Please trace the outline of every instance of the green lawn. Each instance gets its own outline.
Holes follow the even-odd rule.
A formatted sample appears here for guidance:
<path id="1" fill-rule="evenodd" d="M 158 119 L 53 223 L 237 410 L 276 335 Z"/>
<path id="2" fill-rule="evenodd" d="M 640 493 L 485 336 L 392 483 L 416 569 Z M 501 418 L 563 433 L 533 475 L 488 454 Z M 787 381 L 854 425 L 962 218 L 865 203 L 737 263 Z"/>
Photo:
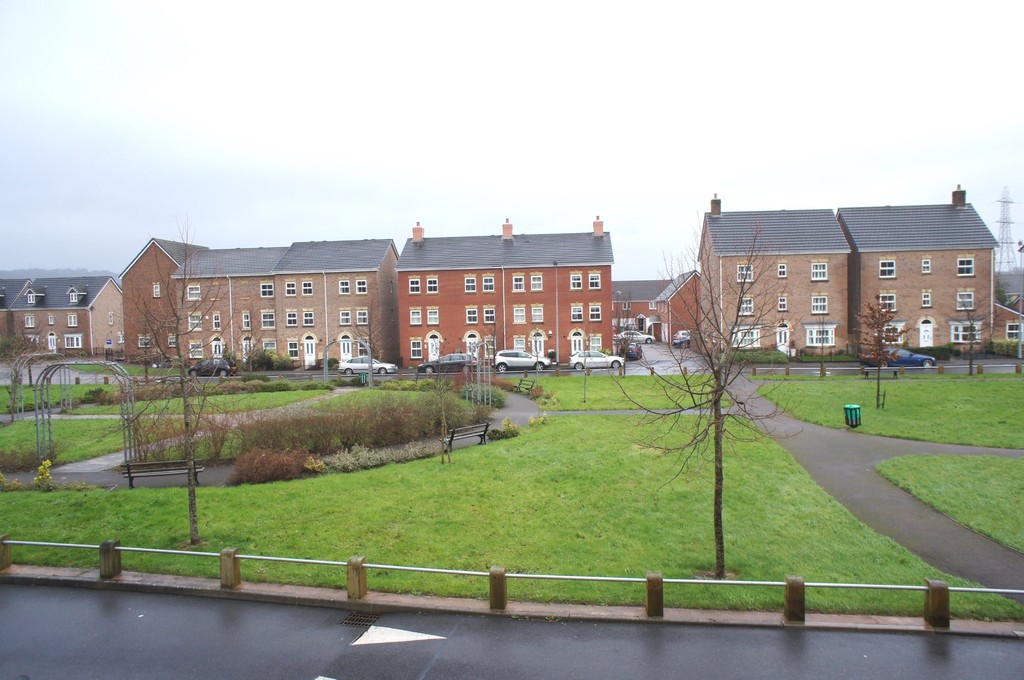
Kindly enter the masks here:
<path id="1" fill-rule="evenodd" d="M 955 520 L 1018 551 L 1024 551 L 1024 519 L 1021 514 L 1021 503 L 1024 498 L 1024 459 L 1009 459 L 987 456 L 907 456 L 885 461 L 878 466 L 878 471 L 889 480 Z"/>
<path id="2" fill-rule="evenodd" d="M 52 419 L 52 437 L 58 453 L 57 464 L 80 461 L 123 450 L 123 443 L 119 419 Z M 0 450 L 8 451 L 19 450 L 36 451 L 36 438 L 35 419 L 18 420 L 11 425 L 0 428 Z"/>
<path id="3" fill-rule="evenodd" d="M 580 376 L 570 376 L 541 378 L 537 383 L 544 389 L 544 395 L 536 401 L 543 410 L 551 411 L 618 410 L 690 408 L 693 404 L 688 402 L 680 389 L 684 379 L 680 376 L 631 376 L 617 377 L 605 375 L 593 375 L 588 377 Z M 702 381 L 701 377 L 689 376 L 690 381 Z"/>
<path id="4" fill-rule="evenodd" d="M 862 424 L 858 431 L 871 434 L 933 442 L 1006 448 L 1021 448 L 1024 444 L 1024 422 L 1018 416 L 1024 409 L 1024 387 L 1019 380 L 919 380 L 913 379 L 883 380 L 882 389 L 886 393 L 884 409 L 875 409 L 875 381 L 860 379 L 795 380 L 767 379 L 758 390 L 798 419 L 832 428 L 844 428 L 844 404 L 859 404 L 862 408 Z"/>
<path id="5" fill-rule="evenodd" d="M 198 489 L 200 528 L 209 552 L 235 545 L 245 554 L 343 560 L 363 554 L 370 562 L 486 571 L 490 565 L 503 565 L 511 572 L 643 577 L 648 570 L 661 571 L 666 578 L 691 577 L 713 567 L 710 468 L 706 466 L 665 486 L 677 469 L 677 461 L 636 443 L 643 431 L 636 416 L 556 416 L 515 438 L 457 449 L 449 466 L 432 459 L 355 473 L 250 487 Z M 814 581 L 921 584 L 926 577 L 939 577 L 959 586 L 963 581 L 941 574 L 888 539 L 869 530 L 820 489 L 785 451 L 770 441 L 745 445 L 726 461 L 727 568 L 739 579 L 780 581 L 789 573 Z M 0 493 L 0 532 L 22 540 L 92 543 L 117 538 L 125 545 L 175 549 L 187 535 L 186 492 L 181 488 L 112 492 Z M 510 599 L 641 604 L 643 585 L 512 580 L 509 585 Z M 809 610 L 920 615 L 922 594 L 882 591 L 810 590 Z M 782 590 L 747 587 L 668 587 L 667 606 L 781 610 Z M 487 579 L 372 570 L 368 578 L 371 590 L 486 598 Z M 242 578 L 338 587 L 346 578 L 339 568 L 246 561 Z M 124 569 L 217 576 L 218 560 L 123 553 Z M 954 616 L 1024 619 L 1024 609 L 999 597 L 953 595 Z M 95 552 L 15 547 L 14 561 L 95 567 Z"/>

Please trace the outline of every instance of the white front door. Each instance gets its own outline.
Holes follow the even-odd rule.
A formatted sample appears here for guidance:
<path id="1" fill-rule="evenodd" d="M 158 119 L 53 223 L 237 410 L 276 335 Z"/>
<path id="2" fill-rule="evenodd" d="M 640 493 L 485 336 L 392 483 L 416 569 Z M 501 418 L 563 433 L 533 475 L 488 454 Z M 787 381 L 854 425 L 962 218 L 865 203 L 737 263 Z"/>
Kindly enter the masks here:
<path id="1" fill-rule="evenodd" d="M 49 352 L 56 352 L 57 348 L 57 339 L 54 333 L 50 333 L 47 337 L 47 344 Z"/>
<path id="2" fill-rule="evenodd" d="M 919 347 L 929 347 L 933 346 L 933 325 L 931 321 L 926 319 L 920 322 L 919 327 Z"/>
<path id="3" fill-rule="evenodd" d="M 316 365 L 316 344 L 315 339 L 311 336 L 307 336 L 304 339 L 304 366 L 308 368 Z"/>
<path id="4" fill-rule="evenodd" d="M 346 361 L 352 357 L 352 340 L 347 336 L 343 336 L 339 341 L 339 349 L 341 360 Z"/>
<path id="5" fill-rule="evenodd" d="M 545 338 L 543 333 L 535 333 L 532 338 L 532 353 L 537 356 L 543 356 L 544 352 Z"/>
<path id="6" fill-rule="evenodd" d="M 789 351 L 789 346 L 790 330 L 788 325 L 783 324 L 777 327 L 777 335 L 776 342 L 778 351 L 782 352 L 788 355 Z"/>
<path id="7" fill-rule="evenodd" d="M 211 352 L 213 357 L 221 357 L 223 353 L 223 344 L 222 339 L 218 337 L 213 339 L 211 343 Z"/>
<path id="8" fill-rule="evenodd" d="M 440 339 L 436 336 L 432 336 L 428 338 L 428 360 L 433 361 L 439 358 L 440 354 Z"/>

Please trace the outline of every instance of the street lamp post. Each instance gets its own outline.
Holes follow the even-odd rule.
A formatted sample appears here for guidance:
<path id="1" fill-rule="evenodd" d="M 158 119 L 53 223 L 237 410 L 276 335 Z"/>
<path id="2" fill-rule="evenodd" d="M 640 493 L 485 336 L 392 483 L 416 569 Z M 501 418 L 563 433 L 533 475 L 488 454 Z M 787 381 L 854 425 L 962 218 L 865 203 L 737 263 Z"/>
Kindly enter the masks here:
<path id="1" fill-rule="evenodd" d="M 560 355 L 559 306 L 559 288 L 558 265 L 558 261 L 553 261 L 553 265 L 555 269 L 555 320 L 556 324 L 555 335 L 555 368 L 557 369 L 559 365 Z"/>
<path id="2" fill-rule="evenodd" d="M 1018 252 L 1021 253 L 1021 284 L 1020 295 L 1018 299 L 1018 327 L 1017 331 L 1018 337 L 1018 347 L 1017 356 L 1018 360 L 1022 360 L 1022 351 L 1024 340 L 1024 325 L 1021 324 L 1024 319 L 1024 242 L 1018 240 Z"/>

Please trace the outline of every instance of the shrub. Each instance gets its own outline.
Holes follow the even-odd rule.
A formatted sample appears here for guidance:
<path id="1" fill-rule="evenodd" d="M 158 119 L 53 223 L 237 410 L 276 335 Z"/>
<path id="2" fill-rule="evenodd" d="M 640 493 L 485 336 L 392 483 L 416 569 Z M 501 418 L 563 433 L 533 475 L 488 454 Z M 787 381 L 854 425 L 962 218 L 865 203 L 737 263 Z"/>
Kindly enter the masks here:
<path id="1" fill-rule="evenodd" d="M 254 484 L 293 480 L 302 476 L 308 456 L 305 452 L 296 450 L 279 452 L 266 449 L 254 449 L 238 457 L 228 481 L 230 485 L 247 484 Z"/>
<path id="2" fill-rule="evenodd" d="M 381 449 L 372 449 L 361 446 L 355 446 L 350 451 L 337 453 L 323 458 L 322 461 L 328 471 L 345 473 L 378 467 L 392 463 L 399 463 L 432 457 L 437 454 L 437 447 L 420 444 L 412 444 L 402 447 L 396 447 Z"/>
<path id="3" fill-rule="evenodd" d="M 96 387 L 86 391 L 81 398 L 81 403 L 86 404 L 92 404 L 101 403 L 104 398 L 106 391 L 103 387 Z"/>
<path id="4" fill-rule="evenodd" d="M 492 429 L 488 431 L 488 439 L 494 440 L 498 440 L 518 437 L 520 433 L 520 429 L 518 425 L 514 424 L 507 416 L 502 422 L 502 427 L 499 429 Z"/>
<path id="5" fill-rule="evenodd" d="M 337 368 L 339 361 L 336 357 L 328 357 L 328 369 L 332 370 Z"/>
<path id="6" fill-rule="evenodd" d="M 500 409 L 504 405 L 506 400 L 504 392 L 499 389 L 484 386 L 481 398 L 486 401 L 489 395 L 491 406 L 496 409 Z M 462 398 L 468 401 L 473 399 L 475 390 L 472 385 L 467 384 L 463 386 L 460 394 Z"/>
<path id="7" fill-rule="evenodd" d="M 293 370 L 294 367 L 291 359 L 286 356 L 275 356 L 273 360 L 273 370 Z"/>
<path id="8" fill-rule="evenodd" d="M 31 470 L 37 466 L 37 457 L 35 448 L 25 448 L 6 450 L 0 450 L 0 467 L 13 471 L 26 471 Z"/>
<path id="9" fill-rule="evenodd" d="M 48 460 L 44 460 L 38 469 L 38 473 L 33 480 L 33 485 L 35 489 L 42 491 L 52 491 L 54 488 L 54 482 L 50 473 L 50 469 L 53 464 Z"/>
<path id="10" fill-rule="evenodd" d="M 948 346 L 923 347 L 917 348 L 913 347 L 907 349 L 912 352 L 932 356 L 941 361 L 946 361 L 955 356 L 959 357 L 961 353 L 959 349 L 946 345 Z"/>

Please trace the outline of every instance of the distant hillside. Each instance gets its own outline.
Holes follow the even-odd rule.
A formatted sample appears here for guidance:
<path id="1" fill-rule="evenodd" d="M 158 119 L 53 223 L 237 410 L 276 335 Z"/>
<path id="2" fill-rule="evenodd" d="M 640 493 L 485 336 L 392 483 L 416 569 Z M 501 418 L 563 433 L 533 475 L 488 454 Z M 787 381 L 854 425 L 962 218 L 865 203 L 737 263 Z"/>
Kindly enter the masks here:
<path id="1" fill-rule="evenodd" d="M 67 269 L 32 269 L 0 270 L 0 278 L 7 279 L 28 279 L 52 277 L 106 276 L 110 276 L 116 279 L 118 275 L 114 272 L 97 270 L 79 269 Z"/>

